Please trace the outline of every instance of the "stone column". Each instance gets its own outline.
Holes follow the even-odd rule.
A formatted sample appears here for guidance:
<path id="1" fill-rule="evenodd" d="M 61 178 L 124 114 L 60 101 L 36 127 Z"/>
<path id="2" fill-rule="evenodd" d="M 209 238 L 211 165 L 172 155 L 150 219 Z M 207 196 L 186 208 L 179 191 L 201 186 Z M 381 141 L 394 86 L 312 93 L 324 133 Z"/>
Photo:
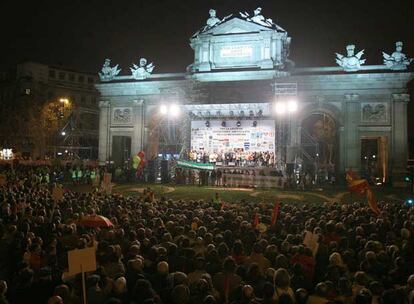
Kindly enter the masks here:
<path id="1" fill-rule="evenodd" d="M 407 163 L 408 156 L 407 137 L 407 104 L 410 99 L 409 94 L 393 94 L 392 97 L 393 104 L 392 119 L 392 159 L 391 170 L 393 183 L 396 185 L 404 185 L 403 180 L 405 174 Z"/>
<path id="2" fill-rule="evenodd" d="M 282 42 L 279 36 L 276 40 L 275 59 L 277 64 L 281 64 L 282 62 Z"/>
<path id="3" fill-rule="evenodd" d="M 344 142 L 345 148 L 343 152 L 345 152 L 345 169 L 351 169 L 359 174 L 360 168 L 360 161 L 361 145 L 358 128 L 360 121 L 360 111 L 359 94 L 345 94 L 345 129 L 343 133 L 345 137 Z"/>
<path id="4" fill-rule="evenodd" d="M 104 164 L 107 159 L 108 159 L 110 151 L 109 141 L 110 131 L 110 102 L 104 101 L 100 101 L 99 128 L 99 149 L 98 154 L 99 162 Z"/>
<path id="5" fill-rule="evenodd" d="M 141 101 L 138 105 L 133 108 L 134 115 L 134 119 L 133 132 L 131 144 L 131 157 L 136 154 L 143 149 L 143 138 L 144 118 L 144 114 L 145 116 L 143 101 Z"/>
<path id="6" fill-rule="evenodd" d="M 338 158 L 339 164 L 339 172 L 340 174 L 345 173 L 346 169 L 346 158 L 347 154 L 346 137 L 345 127 L 343 126 L 339 126 L 338 130 L 339 150 L 338 148 L 339 154 L 339 160 Z"/>

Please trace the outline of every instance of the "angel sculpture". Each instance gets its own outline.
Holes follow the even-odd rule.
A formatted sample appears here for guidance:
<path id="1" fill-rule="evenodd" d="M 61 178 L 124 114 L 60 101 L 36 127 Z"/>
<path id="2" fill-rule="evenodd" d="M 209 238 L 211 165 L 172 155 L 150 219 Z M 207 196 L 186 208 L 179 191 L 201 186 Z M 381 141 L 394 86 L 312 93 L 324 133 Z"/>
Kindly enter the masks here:
<path id="1" fill-rule="evenodd" d="M 118 63 L 116 66 L 112 67 L 110 67 L 111 60 L 109 59 L 105 59 L 105 61 L 101 70 L 102 71 L 98 73 L 101 81 L 110 81 L 112 80 L 120 73 L 121 69 L 118 69 Z"/>
<path id="2" fill-rule="evenodd" d="M 206 27 L 210 28 L 216 25 L 222 21 L 216 16 L 216 10 L 214 9 L 210 9 L 209 12 L 210 17 L 209 18 L 206 23 Z"/>
<path id="3" fill-rule="evenodd" d="M 244 13 L 240 12 L 240 15 L 248 21 L 251 21 L 267 27 L 272 27 L 274 23 L 273 23 L 272 19 L 266 19 L 261 13 L 262 9 L 263 8 L 259 7 L 254 10 L 254 16 L 250 17 L 249 13 L 245 12 Z"/>
<path id="4" fill-rule="evenodd" d="M 346 49 L 347 51 L 347 56 L 342 55 L 338 53 L 336 53 L 337 58 L 336 59 L 337 64 L 342 67 L 345 71 L 350 72 L 356 71 L 360 70 L 361 66 L 365 63 L 366 59 L 361 59 L 362 55 L 364 54 L 364 50 L 361 51 L 356 54 L 355 53 L 355 45 L 347 45 Z"/>
<path id="5" fill-rule="evenodd" d="M 139 61 L 139 65 L 133 64 L 133 67 L 130 68 L 132 75 L 134 79 L 141 80 L 149 78 L 155 67 L 156 66 L 152 63 L 147 64 L 147 59 L 143 58 L 142 57 Z"/>
<path id="6" fill-rule="evenodd" d="M 396 43 L 396 50 L 390 55 L 386 54 L 388 53 L 383 52 L 384 63 L 389 69 L 394 70 L 406 70 L 407 68 L 411 63 L 414 59 L 412 58 L 407 58 L 407 56 L 403 53 L 402 52 L 403 44 L 401 41 L 397 42 Z"/>

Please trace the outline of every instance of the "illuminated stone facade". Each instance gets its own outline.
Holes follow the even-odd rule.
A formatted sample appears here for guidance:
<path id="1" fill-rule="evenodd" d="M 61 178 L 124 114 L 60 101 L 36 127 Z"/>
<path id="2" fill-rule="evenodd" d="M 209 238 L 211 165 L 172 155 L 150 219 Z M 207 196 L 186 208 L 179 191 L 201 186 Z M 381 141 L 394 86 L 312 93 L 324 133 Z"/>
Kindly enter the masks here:
<path id="1" fill-rule="evenodd" d="M 365 139 L 378 139 L 378 155 L 383 178 L 394 176 L 396 182 L 405 171 L 407 156 L 407 104 L 410 99 L 407 86 L 414 76 L 410 69 L 403 71 L 390 70 L 386 65 L 362 65 L 357 72 L 348 72 L 339 66 L 331 67 L 297 68 L 289 58 L 290 38 L 286 31 L 272 23 L 268 26 L 252 21 L 253 17 L 229 16 L 202 29 L 191 38 L 191 46 L 194 50 L 194 60 L 185 73 L 151 74 L 144 80 L 136 80 L 131 76 L 117 76 L 111 81 L 95 85 L 101 94 L 100 109 L 99 158 L 102 163 L 114 159 L 114 136 L 130 137 L 129 157 L 142 149 L 148 151 L 150 143 L 158 133 L 154 133 L 151 125 L 161 104 L 176 103 L 182 105 L 188 115 L 182 116 L 180 124 L 185 125 L 190 119 L 206 119 L 206 111 L 197 114 L 196 105 L 214 105 L 214 112 L 208 115 L 218 115 L 220 105 L 239 104 L 267 104 L 271 107 L 276 98 L 283 98 L 283 94 L 277 94 L 277 88 L 293 86 L 299 105 L 297 113 L 290 115 L 285 162 L 293 163 L 303 147 L 304 122 L 311 114 L 323 114 L 335 122 L 336 134 L 334 145 L 336 173 L 343 173 L 348 167 L 358 172 L 364 171 L 361 150 L 361 141 Z M 262 114 L 254 113 L 255 119 L 260 119 Z M 236 118 L 241 113 L 232 113 Z M 277 128 L 278 118 L 271 116 L 275 119 Z"/>

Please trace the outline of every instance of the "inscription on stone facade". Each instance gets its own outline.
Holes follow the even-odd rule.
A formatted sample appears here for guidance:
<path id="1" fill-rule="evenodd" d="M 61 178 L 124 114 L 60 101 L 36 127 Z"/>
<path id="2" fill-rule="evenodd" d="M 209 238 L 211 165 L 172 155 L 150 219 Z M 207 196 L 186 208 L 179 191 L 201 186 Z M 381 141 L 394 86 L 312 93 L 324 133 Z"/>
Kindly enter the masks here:
<path id="1" fill-rule="evenodd" d="M 386 123 L 388 120 L 388 108 L 386 103 L 363 103 L 361 106 L 361 111 L 362 119 L 360 119 L 364 122 L 379 123 Z"/>
<path id="2" fill-rule="evenodd" d="M 230 46 L 225 46 L 220 49 L 220 57 L 225 58 L 239 58 L 252 57 L 253 55 L 253 49 L 251 45 L 228 45 Z"/>
<path id="3" fill-rule="evenodd" d="M 113 111 L 113 113 L 112 122 L 115 123 L 121 124 L 130 123 L 132 122 L 132 108 L 115 108 Z"/>

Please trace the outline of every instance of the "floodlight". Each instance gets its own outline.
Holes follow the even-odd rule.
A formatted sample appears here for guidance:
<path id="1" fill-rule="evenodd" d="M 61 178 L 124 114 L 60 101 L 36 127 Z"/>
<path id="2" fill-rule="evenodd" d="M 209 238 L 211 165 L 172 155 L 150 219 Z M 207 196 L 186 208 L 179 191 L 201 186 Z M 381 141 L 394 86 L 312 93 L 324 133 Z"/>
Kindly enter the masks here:
<path id="1" fill-rule="evenodd" d="M 168 113 L 168 109 L 166 105 L 161 105 L 160 108 L 160 112 L 162 115 L 166 115 Z"/>
<path id="2" fill-rule="evenodd" d="M 285 103 L 280 102 L 276 102 L 274 106 L 274 110 L 276 114 L 281 115 L 285 114 L 286 110 L 286 106 Z"/>
<path id="3" fill-rule="evenodd" d="M 298 104 L 297 104 L 296 100 L 289 100 L 287 104 L 287 107 L 289 111 L 289 112 L 293 113 L 291 112 L 296 112 L 298 108 Z"/>
<path id="4" fill-rule="evenodd" d="M 65 130 L 64 132 L 63 130 L 61 133 L 62 136 L 65 136 L 66 134 Z"/>
<path id="5" fill-rule="evenodd" d="M 170 107 L 170 112 L 171 116 L 176 117 L 180 114 L 180 107 L 176 104 L 172 104 Z"/>

